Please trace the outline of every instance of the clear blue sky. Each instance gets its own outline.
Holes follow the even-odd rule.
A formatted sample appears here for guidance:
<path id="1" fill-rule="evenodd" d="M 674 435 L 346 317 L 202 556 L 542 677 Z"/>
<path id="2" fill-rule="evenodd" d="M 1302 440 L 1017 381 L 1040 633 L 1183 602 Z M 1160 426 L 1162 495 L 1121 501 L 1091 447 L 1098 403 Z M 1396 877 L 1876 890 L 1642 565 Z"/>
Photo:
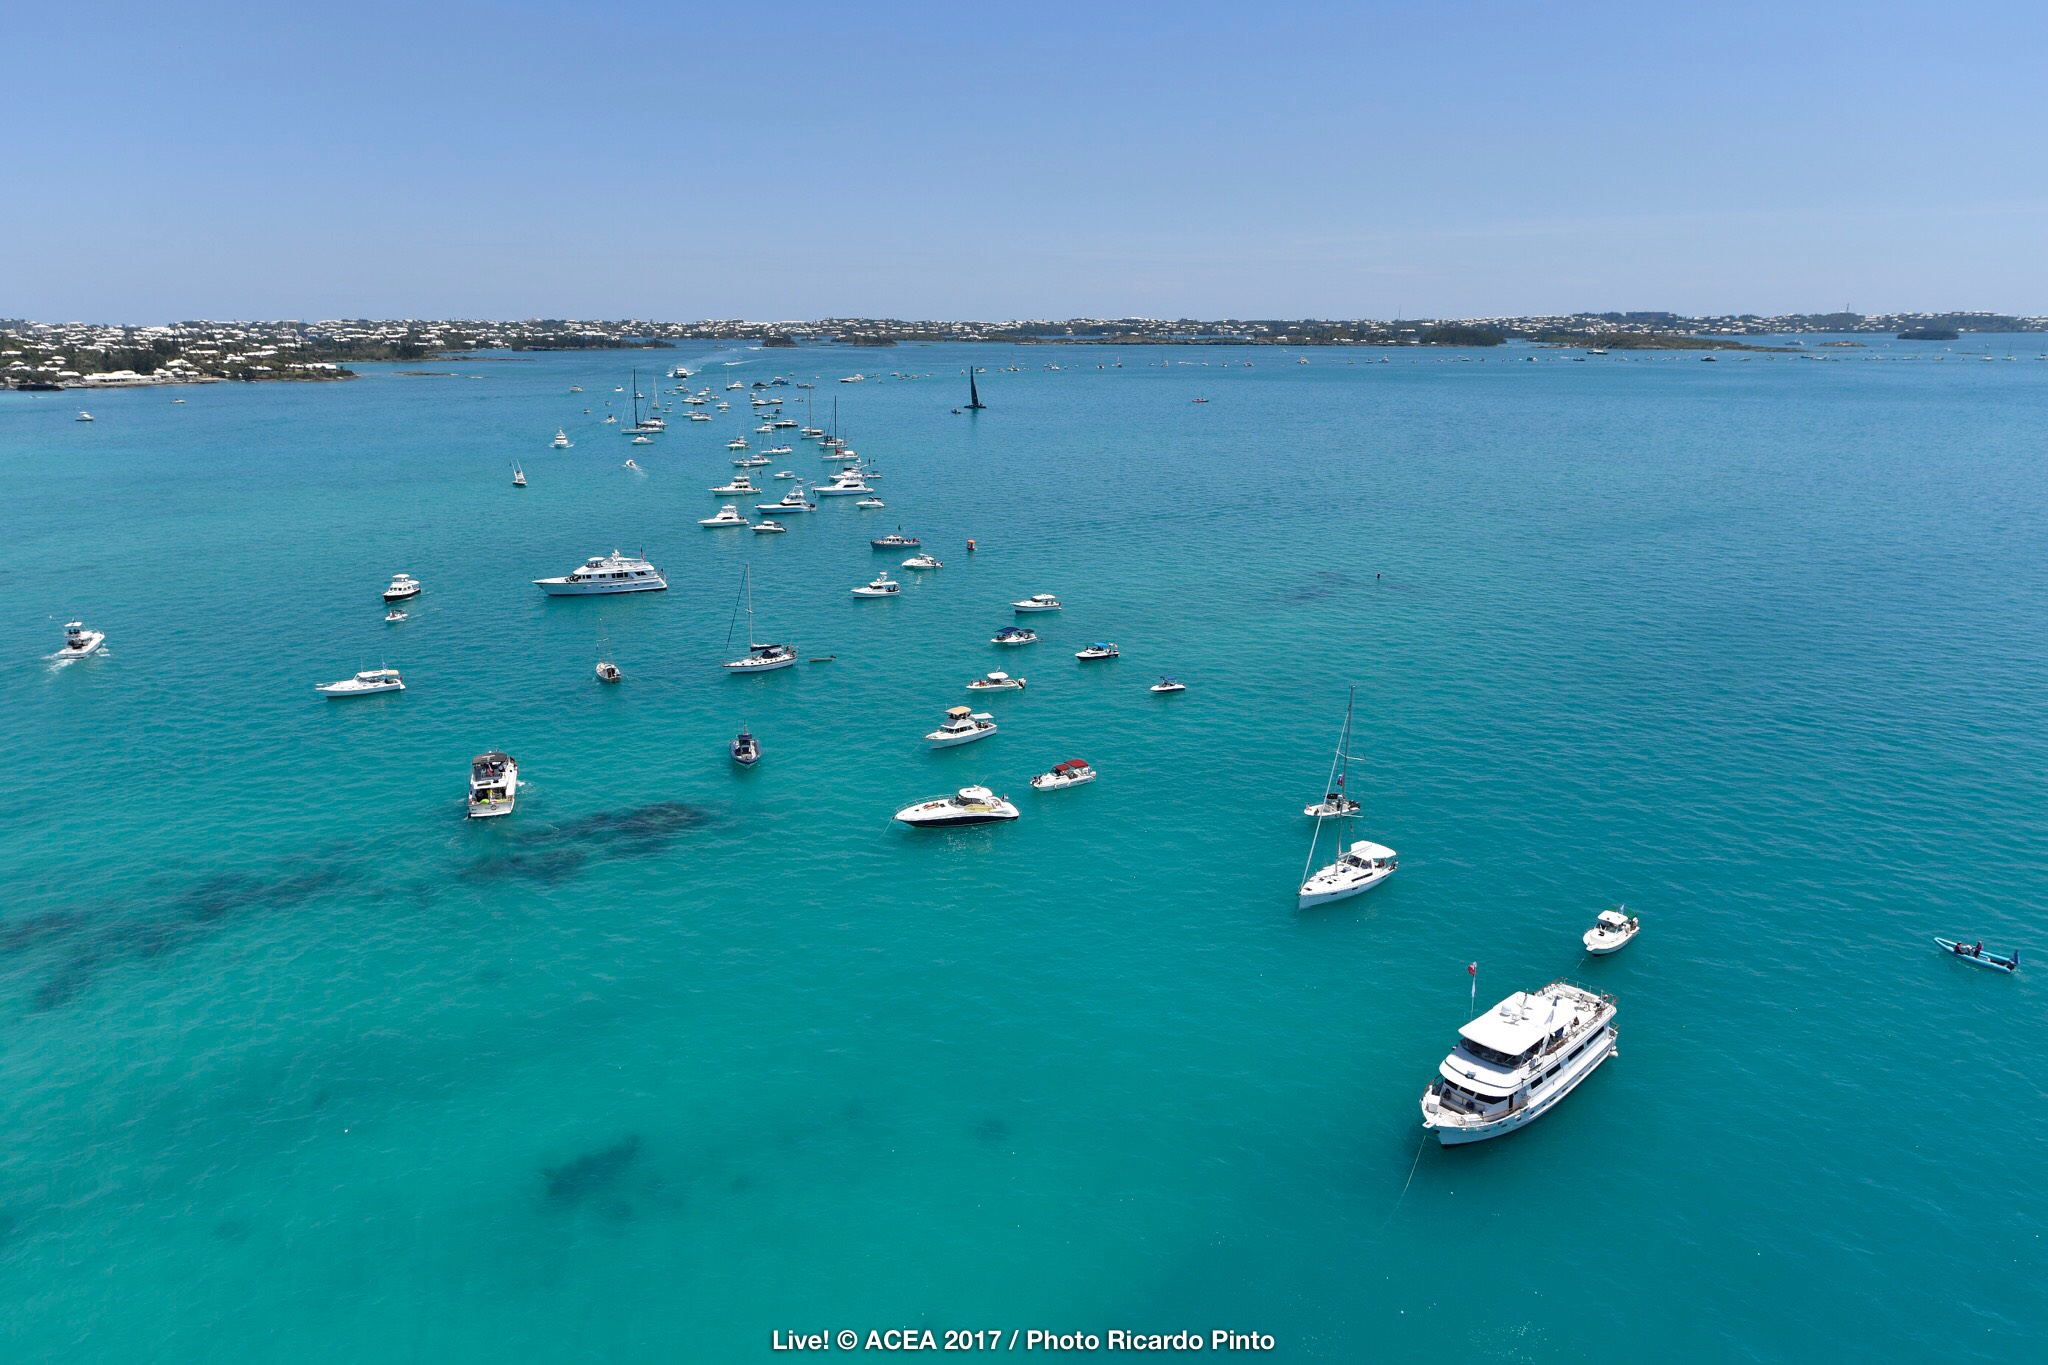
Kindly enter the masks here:
<path id="1" fill-rule="evenodd" d="M 195 317 L 602 316 L 702 317 L 1447 316 L 1644 307 L 1700 312 L 1986 308 L 2048 313 L 2048 5 L 1995 3 L 1431 4 L 853 4 L 67 4 L 11 2 L 0 13 L 0 316 L 131 322 Z"/>

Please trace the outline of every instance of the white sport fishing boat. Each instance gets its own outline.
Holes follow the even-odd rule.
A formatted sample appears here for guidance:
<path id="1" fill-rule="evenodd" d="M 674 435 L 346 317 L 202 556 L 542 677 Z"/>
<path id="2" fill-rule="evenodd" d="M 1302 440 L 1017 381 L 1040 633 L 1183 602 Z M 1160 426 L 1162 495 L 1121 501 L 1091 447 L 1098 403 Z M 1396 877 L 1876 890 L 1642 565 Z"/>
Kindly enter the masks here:
<path id="1" fill-rule="evenodd" d="M 910 557 L 903 561 L 901 567 L 916 570 L 935 570 L 943 567 L 943 562 L 928 553 L 920 553 Z"/>
<path id="2" fill-rule="evenodd" d="M 755 505 L 758 512 L 782 513 L 810 513 L 817 511 L 817 504 L 808 499 L 803 484 L 797 483 L 776 502 Z"/>
<path id="3" fill-rule="evenodd" d="M 625 556 L 617 548 L 609 555 L 591 557 L 569 575 L 532 581 L 549 596 L 606 595 L 664 590 L 668 587 L 664 577 L 644 558 Z"/>
<path id="4" fill-rule="evenodd" d="M 851 591 L 853 596 L 865 598 L 874 598 L 891 597 L 900 594 L 900 584 L 887 576 L 886 571 L 877 574 L 876 578 L 867 584 L 855 587 Z"/>
<path id="5" fill-rule="evenodd" d="M 743 472 L 734 477 L 730 482 L 708 489 L 712 494 L 727 496 L 758 496 L 763 492 L 753 484 L 749 475 Z"/>
<path id="6" fill-rule="evenodd" d="M 897 821 L 916 827 L 946 827 L 1014 820 L 1020 815 L 1016 806 L 984 786 L 967 786 L 950 796 L 926 800 L 901 809 L 894 816 Z"/>
<path id="7" fill-rule="evenodd" d="M 565 429 L 559 428 L 550 444 L 551 448 L 560 449 L 572 448 L 572 442 L 568 437 Z"/>
<path id="8" fill-rule="evenodd" d="M 400 573 L 394 576 L 382 595 L 384 601 L 391 602 L 405 600 L 418 596 L 422 589 L 421 583 L 408 574 Z"/>
<path id="9" fill-rule="evenodd" d="M 1095 781 L 1097 773 L 1085 760 L 1075 759 L 1058 763 L 1050 770 L 1031 778 L 1031 787 L 1042 791 L 1062 789 Z"/>
<path id="10" fill-rule="evenodd" d="M 65 640 L 63 645 L 50 659 L 62 663 L 88 657 L 100 652 L 104 648 L 105 637 L 103 632 L 87 629 L 79 620 L 65 624 Z"/>
<path id="11" fill-rule="evenodd" d="M 713 517 L 698 520 L 698 525 L 712 529 L 746 527 L 751 524 L 738 512 L 735 504 L 727 504 Z"/>
<path id="12" fill-rule="evenodd" d="M 1356 813 L 1355 809 L 1333 816 L 1318 816 L 1298 898 L 1298 909 L 1353 897 L 1378 887 L 1399 868 L 1395 850 L 1371 841 L 1344 842 L 1349 823 Z M 1352 688 L 1326 791 L 1343 794 L 1347 780 L 1348 746 L 1352 728 L 1355 692 Z M 1310 872 L 1315 865 L 1316 849 L 1325 822 L 1338 821 L 1339 854 L 1334 862 Z"/>
<path id="13" fill-rule="evenodd" d="M 856 496 L 873 494 L 873 489 L 857 475 L 842 472 L 829 483 L 819 487 L 815 491 L 818 497 Z"/>
<path id="14" fill-rule="evenodd" d="M 1593 926 L 1581 937 L 1587 952 L 1594 955 L 1610 954 L 1627 945 L 1640 931 L 1639 918 L 1626 912 L 1625 906 L 1618 906 L 1600 911 Z"/>
<path id="15" fill-rule="evenodd" d="M 318 684 L 315 689 L 332 700 L 391 692 L 403 691 L 405 686 L 398 670 L 387 668 L 360 671 L 350 678 L 331 683 Z"/>
<path id="16" fill-rule="evenodd" d="M 1616 1001 L 1559 979 L 1533 993 L 1516 992 L 1460 1029 L 1460 1040 L 1420 1099 L 1424 1126 L 1445 1146 L 1481 1141 L 1523 1128 L 1553 1108 L 1606 1059 L 1617 1055 Z"/>
<path id="17" fill-rule="evenodd" d="M 490 751 L 473 758 L 467 809 L 468 818 L 492 818 L 510 814 L 514 809 L 518 784 L 518 769 L 516 761 L 510 755 L 496 751 Z"/>
<path id="18" fill-rule="evenodd" d="M 987 738 L 996 733 L 998 728 L 992 715 L 984 712 L 972 712 L 967 706 L 957 706 L 947 709 L 946 719 L 939 728 L 924 736 L 933 748 L 953 747 Z"/>

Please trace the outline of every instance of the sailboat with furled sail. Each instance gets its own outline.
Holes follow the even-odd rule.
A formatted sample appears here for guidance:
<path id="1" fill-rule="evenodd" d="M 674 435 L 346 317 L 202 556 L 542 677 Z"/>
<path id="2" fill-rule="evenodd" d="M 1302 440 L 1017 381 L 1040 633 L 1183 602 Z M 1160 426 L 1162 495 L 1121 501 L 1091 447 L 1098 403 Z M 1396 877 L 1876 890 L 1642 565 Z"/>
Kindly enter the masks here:
<path id="1" fill-rule="evenodd" d="M 792 666 L 798 661 L 798 653 L 792 644 L 754 642 L 754 615 L 751 593 L 750 566 L 743 569 L 742 596 L 748 621 L 748 653 L 739 658 L 723 662 L 721 666 L 732 675 L 750 675 Z M 736 601 L 735 617 L 729 624 L 727 643 L 729 647 L 739 605 Z"/>
<path id="2" fill-rule="evenodd" d="M 1347 843 L 1349 824 L 1361 807 L 1345 790 L 1355 702 L 1355 687 L 1347 697 L 1346 712 L 1323 801 L 1305 808 L 1305 813 L 1316 817 L 1316 827 L 1298 895 L 1298 905 L 1301 909 L 1362 894 L 1381 884 L 1399 867 L 1394 849 L 1366 840 Z M 1337 861 L 1310 873 L 1315 866 L 1316 848 L 1325 821 L 1339 821 Z"/>

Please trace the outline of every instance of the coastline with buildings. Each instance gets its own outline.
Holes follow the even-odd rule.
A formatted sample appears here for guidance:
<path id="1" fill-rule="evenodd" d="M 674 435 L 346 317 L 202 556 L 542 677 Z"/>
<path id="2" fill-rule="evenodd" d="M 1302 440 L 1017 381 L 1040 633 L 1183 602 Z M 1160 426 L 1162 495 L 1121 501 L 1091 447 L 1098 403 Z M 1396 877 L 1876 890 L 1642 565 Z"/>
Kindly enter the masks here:
<path id="1" fill-rule="evenodd" d="M 239 381 L 322 381 L 352 378 L 351 362 L 442 360 L 482 351 L 661 349 L 702 342 L 768 346 L 881 346 L 925 342 L 1037 344 L 1323 346 L 1493 346 L 1510 342 L 1623 349 L 1757 349 L 1770 339 L 1819 334 L 1888 335 L 1913 340 L 1943 340 L 1970 333 L 2048 332 L 2048 318 L 1985 312 L 1685 316 L 1664 311 L 1402 320 L 1215 320 L 1134 318 L 980 321 L 831 318 L 811 321 L 459 320 L 193 321 L 146 326 L 0 320 L 0 389 L 45 390 Z"/>

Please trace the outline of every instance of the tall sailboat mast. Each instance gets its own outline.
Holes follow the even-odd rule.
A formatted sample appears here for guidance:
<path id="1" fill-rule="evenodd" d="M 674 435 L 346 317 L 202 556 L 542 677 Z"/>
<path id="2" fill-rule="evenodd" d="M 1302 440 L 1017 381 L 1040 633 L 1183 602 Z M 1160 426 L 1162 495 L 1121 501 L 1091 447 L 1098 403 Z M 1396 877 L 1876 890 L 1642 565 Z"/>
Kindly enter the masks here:
<path id="1" fill-rule="evenodd" d="M 1325 807 L 1333 796 L 1340 803 L 1347 799 L 1345 784 L 1348 768 L 1348 748 L 1355 702 L 1355 685 L 1348 690 L 1346 711 L 1326 788 Z M 1315 852 L 1323 822 L 1327 818 L 1350 819 L 1350 810 L 1339 803 L 1340 816 L 1327 816 L 1319 811 L 1303 877 L 1304 883 L 1315 866 Z"/>

